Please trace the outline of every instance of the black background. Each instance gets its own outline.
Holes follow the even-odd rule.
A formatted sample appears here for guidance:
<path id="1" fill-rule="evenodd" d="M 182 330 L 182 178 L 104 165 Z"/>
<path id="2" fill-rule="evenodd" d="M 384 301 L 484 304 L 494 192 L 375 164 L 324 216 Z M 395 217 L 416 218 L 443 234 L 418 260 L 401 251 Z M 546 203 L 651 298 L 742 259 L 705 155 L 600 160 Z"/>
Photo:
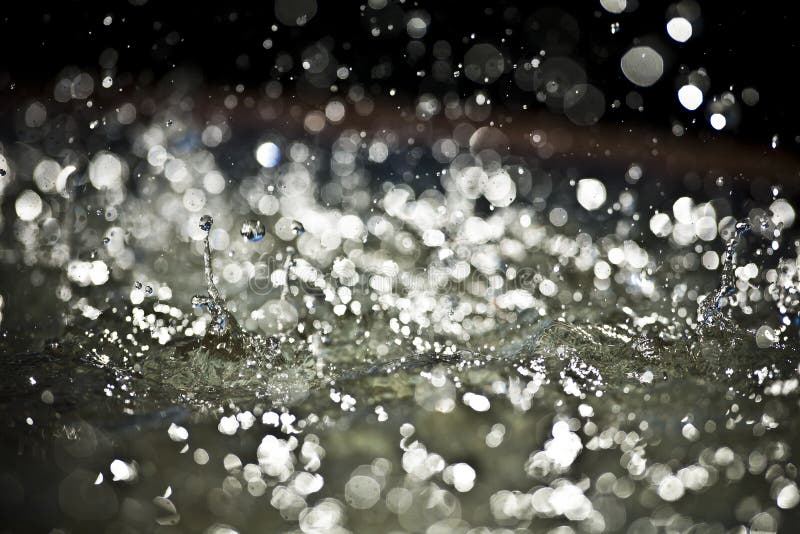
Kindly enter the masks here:
<path id="1" fill-rule="evenodd" d="M 304 27 L 287 27 L 277 22 L 272 2 L 178 2 L 151 0 L 140 6 L 127 1 L 89 2 L 66 0 L 58 2 L 3 2 L 0 31 L 3 49 L 0 58 L 0 106 L 9 112 L 23 96 L 39 94 L 50 95 L 58 73 L 67 65 L 98 71 L 98 55 L 109 46 L 119 51 L 118 69 L 139 76 L 144 72 L 158 80 L 178 65 L 199 67 L 207 84 L 256 86 L 280 75 L 273 69 L 276 52 L 286 51 L 296 59 L 306 45 L 327 36 L 335 41 L 334 53 L 339 62 L 354 67 L 350 82 L 370 83 L 370 68 L 383 57 L 390 56 L 394 68 L 390 77 L 380 81 L 380 91 L 390 86 L 410 95 L 444 89 L 435 83 L 415 76 L 418 66 L 403 61 L 403 50 L 409 39 L 403 27 L 377 38 L 370 35 L 368 21 L 372 10 L 359 1 L 318 1 L 318 12 Z M 737 97 L 743 87 L 753 86 L 761 93 L 759 106 L 743 109 L 742 121 L 731 132 L 755 143 L 768 144 L 774 133 L 793 147 L 798 130 L 797 43 L 797 18 L 790 11 L 790 2 L 702 2 L 702 26 L 695 25 L 693 38 L 683 45 L 670 40 L 665 31 L 669 2 L 640 2 L 634 10 L 613 16 L 595 2 L 482 2 L 440 1 L 391 3 L 390 8 L 404 12 L 422 8 L 432 16 L 425 44 L 444 39 L 452 45 L 455 64 L 473 42 L 468 36 L 500 45 L 513 62 L 538 52 L 524 24 L 530 14 L 546 6 L 559 6 L 577 20 L 581 36 L 570 56 L 582 59 L 590 81 L 605 91 L 609 103 L 635 89 L 644 97 L 644 112 L 622 108 L 602 120 L 636 120 L 668 126 L 671 120 L 691 121 L 690 114 L 681 108 L 675 97 L 680 69 L 706 68 L 712 81 L 708 95 L 718 95 L 732 86 Z M 655 86 L 643 89 L 634 87 L 619 71 L 619 56 L 640 38 L 655 38 L 667 52 L 665 74 Z M 510 104 L 521 102 L 539 105 L 530 93 L 522 93 L 506 75 L 488 89 Z M 454 87 L 463 94 L 474 91 L 476 85 L 462 76 Z M 175 46 L 166 41 L 173 31 L 180 36 Z M 270 37 L 276 45 L 267 51 L 261 43 Z M 611 35 L 611 22 L 620 22 L 620 32 Z M 114 18 L 110 27 L 102 23 L 108 14 Z M 236 60 L 245 54 L 248 60 L 246 67 Z M 124 90 L 142 90 L 141 84 Z M 281 81 L 291 84 L 285 73 Z"/>

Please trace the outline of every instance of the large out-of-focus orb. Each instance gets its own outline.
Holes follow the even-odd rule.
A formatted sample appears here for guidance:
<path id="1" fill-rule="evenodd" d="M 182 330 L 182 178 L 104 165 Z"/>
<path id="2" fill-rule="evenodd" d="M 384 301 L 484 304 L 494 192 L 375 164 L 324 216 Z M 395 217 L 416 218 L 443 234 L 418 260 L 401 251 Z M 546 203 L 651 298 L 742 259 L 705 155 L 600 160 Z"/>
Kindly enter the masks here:
<path id="1" fill-rule="evenodd" d="M 275 0 L 275 15 L 282 24 L 289 26 L 304 26 L 317 12 L 317 4 L 316 0 Z"/>
<path id="2" fill-rule="evenodd" d="M 594 178 L 586 178 L 580 180 L 577 185 L 577 189 L 576 193 L 579 204 L 587 210 L 592 211 L 600 208 L 606 202 L 607 194 L 605 186 L 601 181 Z"/>
<path id="3" fill-rule="evenodd" d="M 703 103 L 703 94 L 701 89 L 692 84 L 688 84 L 681 87 L 678 92 L 678 98 L 682 106 L 688 110 L 692 111 L 697 109 Z"/>
<path id="4" fill-rule="evenodd" d="M 642 87 L 649 87 L 658 81 L 662 75 L 664 70 L 664 63 L 660 54 L 652 48 L 648 46 L 637 46 L 632 48 L 624 54 L 621 60 L 621 68 L 624 75 L 633 83 Z"/>
<path id="5" fill-rule="evenodd" d="M 259 145 L 256 151 L 256 159 L 260 165 L 266 168 L 271 168 L 276 166 L 280 159 L 280 149 L 274 142 L 266 142 L 260 145 Z"/>
<path id="6" fill-rule="evenodd" d="M 574 123 L 581 126 L 588 126 L 597 123 L 604 113 L 606 102 L 604 93 L 594 86 L 589 84 L 577 84 L 568 90 L 564 96 L 564 114 Z"/>
<path id="7" fill-rule="evenodd" d="M 464 58 L 464 71 L 466 76 L 471 80 L 478 83 L 488 84 L 494 82 L 501 76 L 504 71 L 505 65 L 505 58 L 497 48 L 490 44 L 484 43 L 480 43 L 475 45 L 468 50 Z"/>

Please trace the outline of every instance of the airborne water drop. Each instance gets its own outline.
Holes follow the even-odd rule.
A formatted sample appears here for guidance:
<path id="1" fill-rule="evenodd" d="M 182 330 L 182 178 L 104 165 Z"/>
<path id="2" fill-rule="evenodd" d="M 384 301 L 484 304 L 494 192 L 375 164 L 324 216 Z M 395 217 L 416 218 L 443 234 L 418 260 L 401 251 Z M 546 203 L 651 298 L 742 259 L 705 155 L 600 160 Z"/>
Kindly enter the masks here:
<path id="1" fill-rule="evenodd" d="M 247 240 L 252 242 L 261 240 L 265 234 L 265 228 L 262 222 L 256 219 L 249 220 L 246 220 L 242 225 L 240 231 L 241 236 Z"/>

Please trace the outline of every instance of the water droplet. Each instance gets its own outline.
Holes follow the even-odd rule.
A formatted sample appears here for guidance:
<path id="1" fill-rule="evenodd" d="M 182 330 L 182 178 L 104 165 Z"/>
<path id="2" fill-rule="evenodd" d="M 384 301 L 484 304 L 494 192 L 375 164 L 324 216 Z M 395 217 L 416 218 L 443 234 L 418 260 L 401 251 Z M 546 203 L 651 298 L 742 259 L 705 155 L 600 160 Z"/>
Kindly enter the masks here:
<path id="1" fill-rule="evenodd" d="M 139 281 L 135 281 L 134 286 L 137 289 L 141 289 L 142 287 L 142 283 Z"/>
<path id="2" fill-rule="evenodd" d="M 110 238 L 108 237 L 104 237 L 103 240 L 103 244 L 106 245 L 110 243 Z"/>
<path id="3" fill-rule="evenodd" d="M 718 187 L 722 187 L 724 184 L 724 178 L 723 176 L 719 176 L 716 180 L 716 184 Z"/>
<path id="4" fill-rule="evenodd" d="M 292 231 L 294 232 L 296 236 L 299 236 L 305 233 L 305 229 L 303 225 L 298 221 L 293 221 L 291 225 Z"/>
<path id="5" fill-rule="evenodd" d="M 166 121 L 166 125 L 167 127 L 171 127 L 173 124 L 173 119 L 172 121 L 171 119 Z"/>
<path id="6" fill-rule="evenodd" d="M 739 221 L 735 226 L 736 237 L 740 237 L 751 229 L 751 225 L 749 221 Z"/>
<path id="7" fill-rule="evenodd" d="M 153 293 L 153 288 L 149 285 L 148 284 L 145 288 L 145 293 L 148 295 L 152 295 Z"/>
<path id="8" fill-rule="evenodd" d="M 265 228 L 262 222 L 256 219 L 253 219 L 243 222 L 240 232 L 241 236 L 247 240 L 252 242 L 261 240 L 265 234 Z"/>
<path id="9" fill-rule="evenodd" d="M 0 168 L 0 176 L 6 176 L 7 172 L 5 169 Z"/>
<path id="10" fill-rule="evenodd" d="M 203 215 L 200 219 L 200 223 L 199 225 L 200 229 L 206 232 L 209 232 L 213 224 L 213 218 L 209 215 Z"/>
<path id="11" fill-rule="evenodd" d="M 771 143 L 771 148 L 776 149 L 779 143 L 779 136 L 776 134 L 772 136 Z"/>
<path id="12" fill-rule="evenodd" d="M 198 308 L 206 306 L 210 300 L 208 296 L 200 295 L 196 295 L 191 298 L 191 303 L 193 307 Z"/>

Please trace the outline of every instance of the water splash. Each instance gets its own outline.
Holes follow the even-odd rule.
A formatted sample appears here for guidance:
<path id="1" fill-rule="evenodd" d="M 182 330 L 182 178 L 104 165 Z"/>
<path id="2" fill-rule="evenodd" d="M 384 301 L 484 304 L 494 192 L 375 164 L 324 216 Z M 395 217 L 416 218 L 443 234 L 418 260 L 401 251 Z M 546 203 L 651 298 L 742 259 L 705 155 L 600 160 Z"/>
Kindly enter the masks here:
<path id="1" fill-rule="evenodd" d="M 210 326 L 207 330 L 204 341 L 210 341 L 216 349 L 220 349 L 227 355 L 239 358 L 244 357 L 249 354 L 271 354 L 278 348 L 278 339 L 272 336 L 266 337 L 251 334 L 242 328 L 225 305 L 225 301 L 221 295 L 216 285 L 213 272 L 211 251 L 209 239 L 210 231 L 213 224 L 213 218 L 209 215 L 203 215 L 200 220 L 200 228 L 205 232 L 204 241 L 204 272 L 208 293 L 204 295 L 195 295 L 192 299 L 192 306 L 207 309 L 212 317 Z"/>
<path id="2" fill-rule="evenodd" d="M 706 519 L 732 524 L 730 501 L 751 530 L 776 531 L 779 509 L 797 506 L 795 396 L 782 403 L 735 396 L 746 387 L 764 394 L 764 379 L 785 380 L 766 393 L 786 395 L 796 389 L 796 352 L 776 343 L 773 303 L 792 322 L 799 306 L 797 258 L 776 275 L 770 263 L 781 252 L 776 241 L 736 264 L 749 223 L 741 223 L 719 257 L 717 233 L 749 208 L 756 233 L 759 204 L 739 196 L 747 171 L 721 165 L 716 190 L 688 186 L 703 175 L 699 168 L 662 171 L 686 177 L 685 188 L 662 187 L 655 158 L 679 153 L 666 132 L 642 135 L 622 124 L 626 112 L 641 113 L 645 103 L 635 91 L 587 135 L 566 125 L 595 123 L 603 110 L 605 89 L 581 83 L 568 93 L 548 90 L 589 80 L 580 66 L 567 58 L 515 57 L 514 42 L 506 47 L 477 44 L 454 73 L 452 94 L 412 94 L 414 115 L 404 93 L 379 80 L 365 93 L 360 71 L 331 47 L 311 47 L 291 71 L 259 88 L 239 86 L 226 97 L 223 114 L 216 105 L 186 106 L 200 98 L 182 83 L 163 84 L 181 91 L 160 103 L 144 87 L 113 107 L 110 93 L 90 107 L 82 90 L 87 74 L 70 73 L 46 123 L 36 104 L 14 124 L 22 142 L 7 145 L 18 154 L 0 185 L 3 277 L 0 302 L 26 303 L 5 313 L 27 331 L 35 301 L 21 298 L 15 281 L 28 276 L 51 318 L 54 293 L 81 321 L 38 355 L 4 358 L 2 376 L 25 379 L 15 395 L 6 420 L 14 422 L 9 458 L 19 458 L 24 431 L 48 418 L 69 429 L 67 403 L 85 419 L 113 421 L 133 431 L 139 448 L 103 444 L 95 458 L 82 438 L 54 450 L 76 456 L 68 467 L 110 465 L 119 485 L 99 477 L 94 488 L 166 526 L 183 517 L 182 529 L 198 529 L 228 519 L 242 529 L 370 530 L 377 516 L 386 531 L 466 530 L 475 524 L 542 531 L 569 519 L 581 531 L 647 530 L 667 523 L 688 529 L 694 507 Z M 43 479 L 63 494 L 83 495 L 82 477 L 28 456 L 15 465 L 48 470 L 0 477 L 11 488 Z M 623 74 L 639 86 L 673 75 L 662 68 L 661 52 L 640 46 L 624 56 Z M 208 427 L 185 421 L 163 449 L 152 447 L 159 421 L 186 416 L 163 409 L 172 402 L 225 416 Z M 197 291 L 185 273 L 194 249 L 173 244 L 202 237 L 206 292 L 193 298 L 196 314 L 168 301 Z M 514 111 L 534 90 L 548 108 L 565 110 L 564 126 L 541 119 L 522 147 L 515 143 L 532 122 Z M 623 182 L 604 175 L 600 143 L 578 153 L 585 140 L 607 132 L 615 147 L 647 141 L 640 151 L 603 151 L 628 169 Z M 293 93 L 295 73 L 325 90 L 336 67 L 337 87 L 323 113 L 317 101 L 307 108 Z M 735 116 L 738 97 L 706 95 L 716 129 Z M 429 30 L 424 7 L 415 5 L 405 30 L 417 45 Z M 435 45 L 437 79 L 459 60 L 445 39 Z M 795 211 L 773 186 L 774 220 L 794 221 Z M 275 2 L 277 17 L 302 26 L 314 13 L 285 13 L 295 2 Z M 696 106 L 703 103 L 707 74 L 702 70 L 688 73 Z M 136 485 L 136 472 L 173 484 L 155 501 L 152 483 Z M 186 227 L 203 208 L 232 215 L 216 222 L 208 215 Z M 268 140 L 241 157 L 259 126 Z M 601 1 L 611 14 L 625 11 L 624 0 Z M 384 117 L 399 116 L 370 129 L 372 107 Z M 256 331 L 281 332 L 281 354 L 274 338 L 255 337 Z M 108 146 L 120 152 L 82 153 L 82 147 Z M 695 192 L 666 206 L 675 189 Z M 373 87 L 396 99 L 387 110 Z M 544 9 L 530 19 L 547 31 Z M 64 282 L 51 283 L 47 273 L 64 270 Z M 679 138 L 690 130 L 675 121 L 671 133 Z M 65 512 L 82 512 L 84 503 L 69 502 Z M 628 157 L 653 163 L 648 174 Z M 382 18 L 380 3 L 370 2 L 370 14 Z M 340 466 L 357 466 L 347 482 Z M 106 417 L 91 417 L 113 400 Z M 151 417 L 129 416 L 156 407 Z M 317 472 L 326 452 L 329 469 Z M 491 83 L 511 75 L 515 84 Z M 179 458 L 176 441 L 187 442 Z"/>
<path id="3" fill-rule="evenodd" d="M 726 245 L 723 260 L 719 285 L 716 289 L 703 298 L 698 309 L 698 319 L 702 325 L 709 326 L 716 324 L 724 324 L 728 320 L 722 313 L 722 308 L 727 298 L 735 292 L 736 288 L 735 283 L 736 279 L 735 272 L 737 266 L 736 259 L 736 250 L 743 236 L 752 229 L 749 221 L 739 221 L 735 226 L 733 235 Z"/>
<path id="4" fill-rule="evenodd" d="M 211 228 L 213 224 L 213 218 L 209 215 L 203 215 L 200 220 L 200 228 L 205 232 L 204 241 L 204 271 L 208 293 L 207 295 L 197 295 L 192 298 L 192 305 L 195 307 L 204 307 L 212 314 L 212 323 L 209 331 L 216 335 L 223 335 L 228 332 L 231 324 L 235 322 L 225 307 L 224 302 L 215 284 L 212 266 L 212 259 L 209 238 Z"/>
<path id="5" fill-rule="evenodd" d="M 285 275 L 285 281 L 281 291 L 281 300 L 285 301 L 289 295 L 290 289 L 290 276 L 293 268 L 296 264 L 296 260 L 297 252 L 295 248 L 290 246 L 291 247 L 286 247 L 285 259 L 283 264 L 283 268 Z"/>

